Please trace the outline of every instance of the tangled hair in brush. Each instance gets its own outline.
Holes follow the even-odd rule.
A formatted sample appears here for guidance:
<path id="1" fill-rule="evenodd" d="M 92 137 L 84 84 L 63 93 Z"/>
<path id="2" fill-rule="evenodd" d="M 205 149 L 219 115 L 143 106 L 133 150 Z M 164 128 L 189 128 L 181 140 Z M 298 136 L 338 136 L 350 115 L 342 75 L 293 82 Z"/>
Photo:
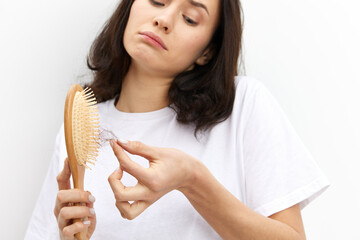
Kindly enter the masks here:
<path id="1" fill-rule="evenodd" d="M 242 13 L 242 8 L 239 0 L 220 0 L 220 13 L 219 24 L 209 44 L 213 47 L 213 58 L 205 65 L 201 66 L 196 64 L 192 70 L 180 73 L 174 79 L 169 89 L 168 95 L 170 106 L 177 112 L 177 120 L 181 123 L 195 125 L 195 135 L 200 130 L 207 130 L 216 124 L 226 120 L 230 115 L 232 111 L 235 94 L 234 78 L 237 74 L 238 60 L 242 45 L 242 32 L 243 28 Z M 126 75 L 131 62 L 131 58 L 124 48 L 123 39 L 132 4 L 134 0 L 122 0 L 112 15 L 105 24 L 102 30 L 93 43 L 87 58 L 87 67 L 93 71 L 94 79 L 90 84 L 87 84 L 83 87 L 90 87 L 94 92 L 99 103 L 116 97 L 121 92 L 122 81 Z"/>

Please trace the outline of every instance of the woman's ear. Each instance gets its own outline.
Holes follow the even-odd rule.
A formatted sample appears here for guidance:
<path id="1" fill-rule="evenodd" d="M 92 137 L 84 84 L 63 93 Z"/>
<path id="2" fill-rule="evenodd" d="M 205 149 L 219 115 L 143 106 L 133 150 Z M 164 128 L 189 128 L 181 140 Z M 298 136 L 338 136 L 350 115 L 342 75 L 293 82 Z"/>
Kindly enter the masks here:
<path id="1" fill-rule="evenodd" d="M 214 54 L 214 49 L 213 45 L 210 45 L 210 46 L 206 48 L 202 55 L 195 61 L 195 63 L 202 66 L 207 64 L 210 61 Z"/>

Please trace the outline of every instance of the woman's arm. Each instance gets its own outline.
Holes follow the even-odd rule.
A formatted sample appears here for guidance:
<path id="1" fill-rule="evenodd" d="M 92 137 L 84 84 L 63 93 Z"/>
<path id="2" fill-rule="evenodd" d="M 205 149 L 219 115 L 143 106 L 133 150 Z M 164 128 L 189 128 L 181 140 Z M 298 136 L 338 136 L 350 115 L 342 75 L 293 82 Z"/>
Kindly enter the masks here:
<path id="1" fill-rule="evenodd" d="M 109 182 L 114 193 L 117 207 L 123 217 L 130 220 L 135 218 L 154 202 L 170 191 L 176 189 L 182 192 L 199 213 L 223 239 L 269 239 L 274 240 L 278 239 L 299 240 L 305 239 L 305 235 L 299 208 L 297 205 L 272 215 L 268 218 L 257 213 L 245 205 L 222 186 L 210 172 L 203 163 L 179 150 L 148 146 L 140 142 L 117 141 L 112 143 L 114 152 L 120 164 L 120 168 L 110 175 Z M 126 187 L 121 182 L 123 171 L 127 172 L 138 180 L 138 184 L 133 187 Z M 149 160 L 149 168 L 145 168 L 131 160 L 124 150 L 132 154 L 136 154 Z M 131 205 L 128 201 L 134 201 Z"/>
<path id="2" fill-rule="evenodd" d="M 245 205 L 222 186 L 201 162 L 193 171 L 194 179 L 191 184 L 179 189 L 188 199 L 201 216 L 214 228 L 223 239 L 239 239 L 240 235 L 242 239 L 284 239 L 299 240 L 306 239 L 300 211 L 298 204 L 280 212 L 274 214 L 268 218 L 257 213 Z"/>

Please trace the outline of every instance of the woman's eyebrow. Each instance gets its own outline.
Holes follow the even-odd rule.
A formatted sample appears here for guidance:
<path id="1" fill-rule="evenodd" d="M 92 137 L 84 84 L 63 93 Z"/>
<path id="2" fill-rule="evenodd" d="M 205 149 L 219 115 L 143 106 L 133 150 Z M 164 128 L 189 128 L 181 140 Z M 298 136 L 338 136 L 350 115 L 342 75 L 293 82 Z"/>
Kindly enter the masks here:
<path id="1" fill-rule="evenodd" d="M 189 0 L 190 4 L 194 5 L 192 6 L 203 8 L 207 13 L 209 15 L 208 9 L 207 8 L 204 4 L 197 2 L 193 0 Z"/>

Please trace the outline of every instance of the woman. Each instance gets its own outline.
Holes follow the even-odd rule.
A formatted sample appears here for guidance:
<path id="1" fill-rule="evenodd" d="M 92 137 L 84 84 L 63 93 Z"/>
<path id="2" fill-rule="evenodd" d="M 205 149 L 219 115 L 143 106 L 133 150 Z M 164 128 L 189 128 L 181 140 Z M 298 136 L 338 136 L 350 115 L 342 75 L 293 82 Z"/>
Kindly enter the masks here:
<path id="1" fill-rule="evenodd" d="M 241 47 L 241 32 L 240 3 L 236 0 L 123 0 L 93 44 L 88 62 L 88 67 L 94 71 L 94 80 L 90 85 L 98 98 L 102 127 L 111 130 L 122 139 L 111 141 L 111 146 L 102 148 L 94 169 L 86 173 L 85 185 L 91 192 L 70 189 L 70 172 L 65 149 L 62 128 L 58 134 L 56 151 L 27 233 L 27 239 L 52 239 L 59 234 L 61 239 L 74 239 L 74 234 L 86 229 L 88 238 L 103 239 L 305 239 L 300 210 L 329 186 L 327 180 L 319 169 L 297 135 L 276 101 L 261 82 L 247 77 L 236 77 L 237 61 Z M 87 221 L 73 224 L 72 219 L 86 217 Z M 86 206 L 72 206 L 73 202 L 84 202 Z M 58 190 L 53 181 L 57 174 Z M 52 201 L 56 198 L 55 209 Z"/>

